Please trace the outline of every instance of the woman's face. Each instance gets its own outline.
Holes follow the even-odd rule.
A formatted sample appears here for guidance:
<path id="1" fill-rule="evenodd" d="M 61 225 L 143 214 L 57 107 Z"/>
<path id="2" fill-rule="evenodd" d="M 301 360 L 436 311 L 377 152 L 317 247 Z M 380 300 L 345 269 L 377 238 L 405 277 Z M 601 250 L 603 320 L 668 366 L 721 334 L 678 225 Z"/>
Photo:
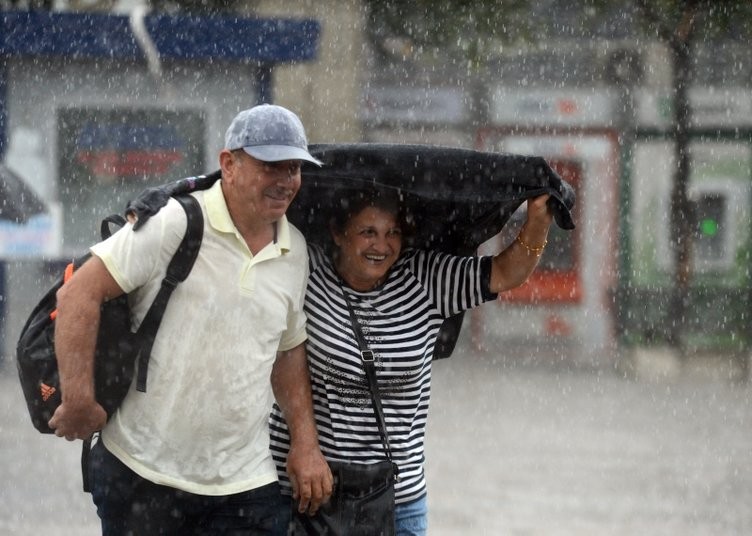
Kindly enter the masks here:
<path id="1" fill-rule="evenodd" d="M 333 239 L 340 251 L 336 262 L 339 273 L 352 288 L 359 291 L 368 291 L 382 283 L 387 273 L 400 255 L 402 244 L 402 233 L 395 214 L 374 207 L 367 207 L 350 219 L 342 233 L 333 230 Z"/>

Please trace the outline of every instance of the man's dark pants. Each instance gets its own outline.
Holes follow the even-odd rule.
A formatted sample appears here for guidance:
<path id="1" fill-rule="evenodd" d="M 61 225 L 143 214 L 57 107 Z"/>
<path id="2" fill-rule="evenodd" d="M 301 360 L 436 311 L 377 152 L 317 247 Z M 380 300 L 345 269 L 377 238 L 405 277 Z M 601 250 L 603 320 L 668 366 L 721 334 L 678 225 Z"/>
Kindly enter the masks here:
<path id="1" fill-rule="evenodd" d="M 102 523 L 103 536 L 146 536 L 167 534 L 192 535 L 286 535 L 291 513 L 289 498 L 283 497 L 277 482 L 249 491 L 226 496 L 206 496 L 193 494 L 165 486 L 157 485 L 137 475 L 106 449 L 100 440 L 91 450 L 89 462 L 89 478 L 92 496 Z"/>

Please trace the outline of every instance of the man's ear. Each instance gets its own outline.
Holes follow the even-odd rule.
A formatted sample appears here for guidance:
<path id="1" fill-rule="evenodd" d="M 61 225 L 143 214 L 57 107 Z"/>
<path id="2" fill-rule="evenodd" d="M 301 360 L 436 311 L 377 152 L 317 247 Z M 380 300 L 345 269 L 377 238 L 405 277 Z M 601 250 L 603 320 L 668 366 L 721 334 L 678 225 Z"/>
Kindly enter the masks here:
<path id="1" fill-rule="evenodd" d="M 234 176 L 233 171 L 236 164 L 236 159 L 232 152 L 224 148 L 219 155 L 219 161 L 223 179 L 230 179 L 229 183 Z"/>

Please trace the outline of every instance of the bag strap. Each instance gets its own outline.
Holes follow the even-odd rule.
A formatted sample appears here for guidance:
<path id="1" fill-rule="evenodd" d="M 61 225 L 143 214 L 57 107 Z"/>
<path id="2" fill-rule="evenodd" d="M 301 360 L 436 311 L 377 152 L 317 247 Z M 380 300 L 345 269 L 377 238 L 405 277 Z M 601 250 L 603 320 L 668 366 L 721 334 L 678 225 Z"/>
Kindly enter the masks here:
<path id="1" fill-rule="evenodd" d="M 169 299 L 173 291 L 179 283 L 185 280 L 189 274 L 197 257 L 203 234 L 203 216 L 200 206 L 195 198 L 189 195 L 182 195 L 174 197 L 185 210 L 187 217 L 187 225 L 186 232 L 177 250 L 168 266 L 166 275 L 162 281 L 159 291 L 143 320 L 135 336 L 140 345 L 137 357 L 138 362 L 137 391 L 146 392 L 148 365 L 153 344 Z"/>
<path id="2" fill-rule="evenodd" d="M 115 224 L 118 228 L 122 228 L 126 223 L 126 221 L 124 217 L 118 214 L 112 214 L 102 219 L 100 227 L 100 235 L 103 240 L 109 238 L 113 233 L 110 224 Z"/>
<path id="3" fill-rule="evenodd" d="M 379 390 L 374 361 L 374 353 L 370 349 L 364 336 L 358 319 L 345 289 L 341 286 L 345 302 L 347 306 L 351 320 L 353 330 L 359 347 L 361 359 L 366 375 L 368 382 L 375 415 L 387 459 L 394 466 L 394 479 L 399 481 L 398 466 L 393 460 Z"/>

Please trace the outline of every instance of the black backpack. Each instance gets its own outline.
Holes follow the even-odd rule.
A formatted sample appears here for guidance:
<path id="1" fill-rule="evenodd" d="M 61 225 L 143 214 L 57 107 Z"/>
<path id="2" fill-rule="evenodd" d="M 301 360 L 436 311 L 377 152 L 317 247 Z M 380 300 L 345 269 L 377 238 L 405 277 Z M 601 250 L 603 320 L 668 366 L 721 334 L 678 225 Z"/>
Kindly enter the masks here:
<path id="1" fill-rule="evenodd" d="M 170 263 L 157 295 L 136 333 L 130 331 L 130 311 L 126 295 L 105 302 L 102 306 L 95 356 L 95 397 L 106 411 L 109 419 L 122 402 L 132 383 L 136 359 L 138 364 L 137 390 L 145 392 L 149 357 L 163 314 L 172 291 L 188 276 L 196 259 L 203 235 L 203 215 L 197 200 L 189 195 L 175 196 L 186 212 L 188 224 L 185 235 Z M 88 254 L 68 264 L 65 275 L 60 277 L 33 310 L 22 330 L 17 346 L 17 366 L 21 384 L 33 425 L 40 433 L 53 433 L 47 423 L 61 402 L 57 361 L 54 346 L 54 333 L 56 310 L 56 292 L 77 268 L 91 256 Z M 100 227 L 103 240 L 111 235 L 110 224 L 122 225 L 126 222 L 120 215 L 104 218 Z"/>

